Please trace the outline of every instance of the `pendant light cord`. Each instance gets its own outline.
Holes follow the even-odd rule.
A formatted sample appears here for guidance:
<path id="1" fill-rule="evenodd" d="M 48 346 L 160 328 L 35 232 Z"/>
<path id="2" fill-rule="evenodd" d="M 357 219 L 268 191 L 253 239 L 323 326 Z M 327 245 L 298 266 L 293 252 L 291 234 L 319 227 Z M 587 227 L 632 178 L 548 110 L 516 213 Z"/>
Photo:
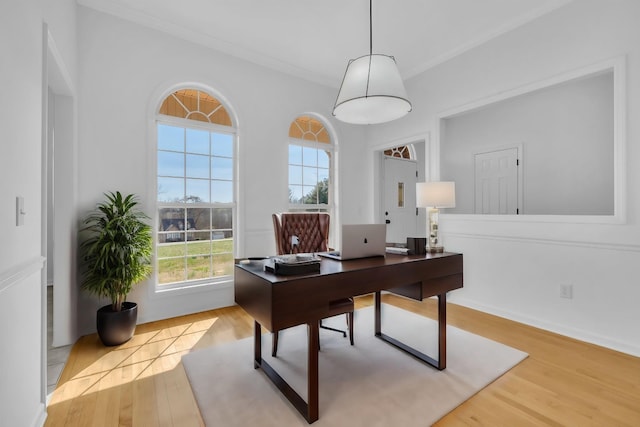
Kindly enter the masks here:
<path id="1" fill-rule="evenodd" d="M 370 0 L 370 55 L 372 55 L 372 0 Z"/>

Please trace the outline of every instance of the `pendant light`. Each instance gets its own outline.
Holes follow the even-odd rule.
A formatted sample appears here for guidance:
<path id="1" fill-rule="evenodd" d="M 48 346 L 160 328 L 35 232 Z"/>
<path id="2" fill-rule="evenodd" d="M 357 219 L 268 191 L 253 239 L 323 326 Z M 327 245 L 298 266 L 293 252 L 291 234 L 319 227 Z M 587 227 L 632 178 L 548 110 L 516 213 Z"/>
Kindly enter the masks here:
<path id="1" fill-rule="evenodd" d="M 370 54 L 349 61 L 343 79 L 332 114 L 340 121 L 355 124 L 374 124 L 388 122 L 404 116 L 412 110 L 412 105 L 408 100 L 402 79 L 393 56 L 373 53 L 372 42 L 372 0 L 370 0 Z"/>

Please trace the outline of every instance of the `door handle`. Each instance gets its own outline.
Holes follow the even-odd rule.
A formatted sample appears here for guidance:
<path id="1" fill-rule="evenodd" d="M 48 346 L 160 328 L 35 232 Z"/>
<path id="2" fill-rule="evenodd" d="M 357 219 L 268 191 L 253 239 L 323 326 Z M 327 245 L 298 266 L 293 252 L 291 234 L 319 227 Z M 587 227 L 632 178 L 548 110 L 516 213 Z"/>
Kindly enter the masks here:
<path id="1" fill-rule="evenodd" d="M 388 219 L 386 220 L 385 221 L 386 224 L 390 224 L 392 222 Z"/>

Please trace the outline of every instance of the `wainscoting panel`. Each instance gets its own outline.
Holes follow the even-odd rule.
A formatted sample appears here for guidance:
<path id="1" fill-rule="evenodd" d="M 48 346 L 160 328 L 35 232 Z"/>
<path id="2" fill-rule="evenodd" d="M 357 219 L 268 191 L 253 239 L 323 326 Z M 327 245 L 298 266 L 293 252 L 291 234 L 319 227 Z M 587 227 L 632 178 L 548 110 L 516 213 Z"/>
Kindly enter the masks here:
<path id="1" fill-rule="evenodd" d="M 34 273 L 42 269 L 44 265 L 45 259 L 44 257 L 38 256 L 23 263 L 12 267 L 0 273 L 0 294 L 9 288 L 22 282 L 28 277 Z"/>
<path id="2" fill-rule="evenodd" d="M 640 248 L 636 245 L 572 241 L 546 238 L 514 237 L 449 232 L 442 234 L 445 250 L 464 253 L 464 288 L 450 294 L 449 301 L 567 336 L 634 355 L 640 356 L 640 342 L 636 326 L 640 323 L 640 312 L 637 308 L 640 292 L 637 281 L 640 276 Z"/>

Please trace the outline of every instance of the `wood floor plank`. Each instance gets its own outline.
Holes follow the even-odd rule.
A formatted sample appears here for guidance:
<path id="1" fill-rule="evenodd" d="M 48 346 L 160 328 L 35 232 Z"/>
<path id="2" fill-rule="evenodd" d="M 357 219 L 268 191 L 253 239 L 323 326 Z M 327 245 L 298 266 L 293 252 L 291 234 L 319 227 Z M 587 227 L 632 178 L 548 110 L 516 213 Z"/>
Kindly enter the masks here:
<path id="1" fill-rule="evenodd" d="M 640 426 L 640 358 L 634 357 L 460 306 L 448 304 L 448 324 L 525 351 L 529 357 L 437 422 L 435 426 L 574 426 Z M 239 307 L 233 306 L 136 326 L 136 336 L 126 344 L 116 347 L 103 347 L 96 335 L 84 336 L 74 345 L 50 402 L 45 425 L 49 427 L 122 426 L 204 426 L 180 357 L 187 352 L 253 336 L 253 320 Z M 419 302 L 384 294 L 383 301 L 431 318 L 437 318 L 437 303 L 432 299 Z M 356 298 L 356 309 L 373 305 L 372 295 Z"/>
<path id="2" fill-rule="evenodd" d="M 151 427 L 161 425 L 158 412 L 155 409 L 155 403 L 157 399 L 153 376 L 149 375 L 142 375 L 134 382 L 132 399 L 133 403 L 132 412 L 132 425 L 136 426 Z"/>

